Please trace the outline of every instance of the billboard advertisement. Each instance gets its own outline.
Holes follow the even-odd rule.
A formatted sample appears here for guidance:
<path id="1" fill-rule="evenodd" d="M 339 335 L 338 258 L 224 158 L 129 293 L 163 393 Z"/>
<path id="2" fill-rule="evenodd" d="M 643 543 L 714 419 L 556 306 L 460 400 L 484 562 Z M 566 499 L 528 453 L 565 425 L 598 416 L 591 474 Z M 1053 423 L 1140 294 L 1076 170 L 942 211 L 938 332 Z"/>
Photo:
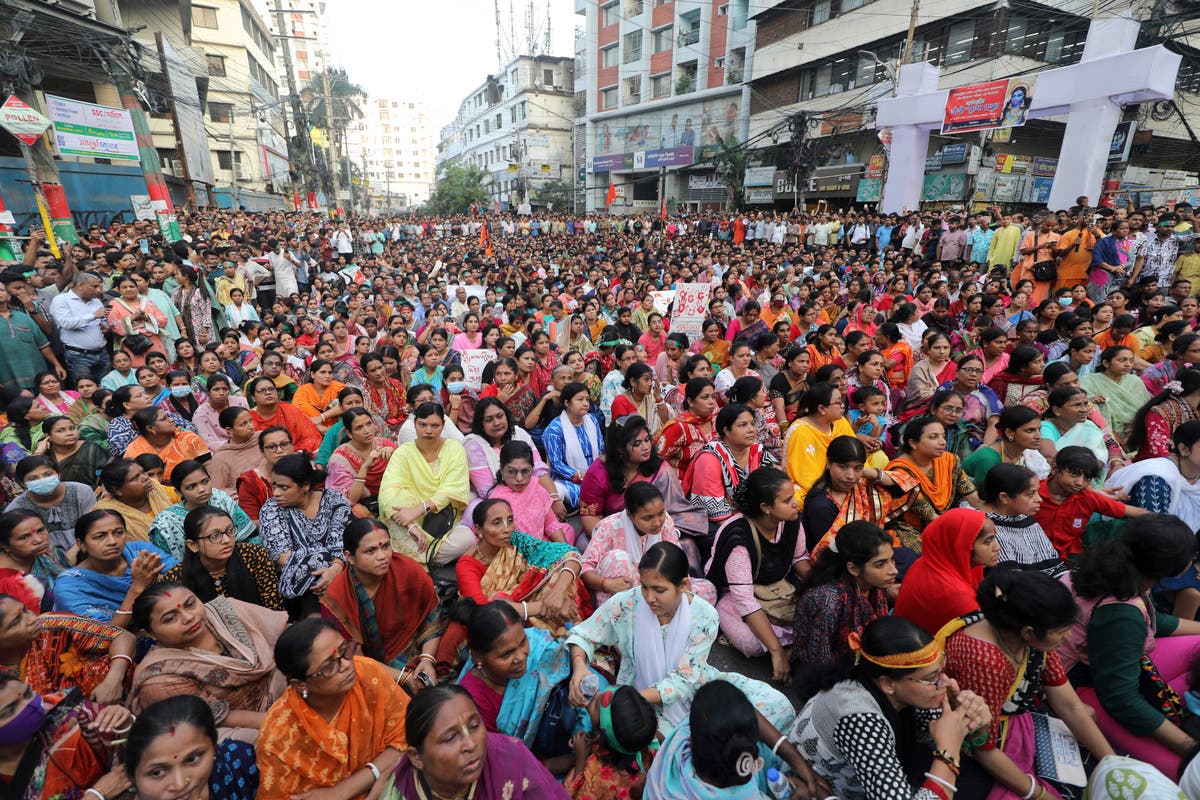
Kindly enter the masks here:
<path id="1" fill-rule="evenodd" d="M 955 88 L 949 91 L 941 129 L 942 134 L 1016 127 L 1024 125 L 1033 99 L 1034 79 L 1031 75 L 1017 78 L 1004 79 Z"/>
<path id="2" fill-rule="evenodd" d="M 126 109 L 103 106 L 66 99 L 47 94 L 45 97 L 50 117 L 53 122 L 56 142 L 60 154 L 110 159 L 117 161 L 140 162 L 140 156 L 130 112 Z"/>
<path id="3" fill-rule="evenodd" d="M 589 151 L 594 157 L 648 151 L 703 147 L 736 137 L 741 110 L 740 95 L 734 94 L 727 97 L 604 119 L 594 124 Z"/>

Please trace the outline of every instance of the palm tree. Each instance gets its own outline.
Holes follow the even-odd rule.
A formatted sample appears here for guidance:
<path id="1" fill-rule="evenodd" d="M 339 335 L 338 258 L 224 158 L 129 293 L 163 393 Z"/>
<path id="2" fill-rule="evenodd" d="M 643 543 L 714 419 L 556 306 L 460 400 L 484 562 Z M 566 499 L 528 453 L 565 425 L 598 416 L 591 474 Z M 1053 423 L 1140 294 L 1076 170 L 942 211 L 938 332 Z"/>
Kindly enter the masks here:
<path id="1" fill-rule="evenodd" d="M 364 117 L 361 107 L 368 98 L 364 89 L 350 81 L 344 68 L 328 67 L 315 75 L 310 83 L 299 91 L 305 104 L 307 117 L 311 127 L 325 129 L 329 145 L 327 149 L 328 169 L 325 173 L 331 206 L 337 204 L 339 161 L 339 153 L 344 149 L 346 132 L 351 122 Z"/>

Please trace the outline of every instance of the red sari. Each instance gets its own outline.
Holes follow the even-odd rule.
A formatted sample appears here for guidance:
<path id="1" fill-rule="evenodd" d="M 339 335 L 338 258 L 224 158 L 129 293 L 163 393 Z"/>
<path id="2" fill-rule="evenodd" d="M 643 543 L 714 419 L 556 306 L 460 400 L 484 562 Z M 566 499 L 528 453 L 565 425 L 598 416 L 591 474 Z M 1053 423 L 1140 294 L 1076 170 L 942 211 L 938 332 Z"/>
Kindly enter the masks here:
<path id="1" fill-rule="evenodd" d="M 692 459 L 704 446 L 715 437 L 715 431 L 712 425 L 713 417 L 701 419 L 689 411 L 684 411 L 670 421 L 658 432 L 656 444 L 660 455 L 675 467 L 680 475 L 685 474 Z M 702 429 L 702 425 L 708 425 L 707 432 Z"/>
<path id="2" fill-rule="evenodd" d="M 985 519 L 983 512 L 967 508 L 955 508 L 945 512 L 927 526 L 922 533 L 921 557 L 915 561 L 905 576 L 895 608 L 896 615 L 912 620 L 934 636 L 946 622 L 977 609 L 976 591 L 983 578 L 983 567 L 972 563 L 973 545 L 981 530 Z"/>

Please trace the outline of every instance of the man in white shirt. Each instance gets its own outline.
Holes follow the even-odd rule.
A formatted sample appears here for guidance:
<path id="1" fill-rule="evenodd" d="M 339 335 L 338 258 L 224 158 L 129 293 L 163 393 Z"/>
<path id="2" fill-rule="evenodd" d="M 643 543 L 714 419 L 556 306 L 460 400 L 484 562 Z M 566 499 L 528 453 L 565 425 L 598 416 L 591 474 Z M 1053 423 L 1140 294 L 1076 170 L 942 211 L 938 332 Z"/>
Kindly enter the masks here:
<path id="1" fill-rule="evenodd" d="M 68 372 L 72 381 L 82 377 L 91 377 L 97 384 L 111 369 L 109 357 L 105 347 L 104 329 L 102 321 L 109 314 L 105 304 L 99 299 L 104 290 L 102 279 L 96 273 L 84 271 L 74 276 L 70 290 L 54 298 L 50 305 L 50 313 L 60 333 L 60 338 L 64 346 Z"/>
<path id="2" fill-rule="evenodd" d="M 267 256 L 268 262 L 274 274 L 276 292 L 276 296 L 280 298 L 290 298 L 292 294 L 297 294 L 299 290 L 294 267 L 300 266 L 299 262 L 292 257 L 278 241 L 273 239 L 268 242 L 270 250 Z"/>

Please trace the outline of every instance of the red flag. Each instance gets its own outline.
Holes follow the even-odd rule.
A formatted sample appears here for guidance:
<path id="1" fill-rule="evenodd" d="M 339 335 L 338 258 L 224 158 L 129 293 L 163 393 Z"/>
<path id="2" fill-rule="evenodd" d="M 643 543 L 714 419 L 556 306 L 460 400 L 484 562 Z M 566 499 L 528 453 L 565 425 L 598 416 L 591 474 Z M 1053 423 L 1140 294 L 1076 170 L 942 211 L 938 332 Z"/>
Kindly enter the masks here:
<path id="1" fill-rule="evenodd" d="M 665 221 L 667 218 L 666 203 L 665 196 L 660 202 L 660 218 Z"/>
<path id="2" fill-rule="evenodd" d="M 486 217 L 485 217 L 482 225 L 479 246 L 484 249 L 486 257 L 491 258 L 493 254 L 490 237 L 490 229 Z"/>
<path id="3" fill-rule="evenodd" d="M 615 183 L 610 181 L 610 185 L 608 191 L 606 199 L 606 207 L 610 207 L 615 201 L 617 197 Z"/>

